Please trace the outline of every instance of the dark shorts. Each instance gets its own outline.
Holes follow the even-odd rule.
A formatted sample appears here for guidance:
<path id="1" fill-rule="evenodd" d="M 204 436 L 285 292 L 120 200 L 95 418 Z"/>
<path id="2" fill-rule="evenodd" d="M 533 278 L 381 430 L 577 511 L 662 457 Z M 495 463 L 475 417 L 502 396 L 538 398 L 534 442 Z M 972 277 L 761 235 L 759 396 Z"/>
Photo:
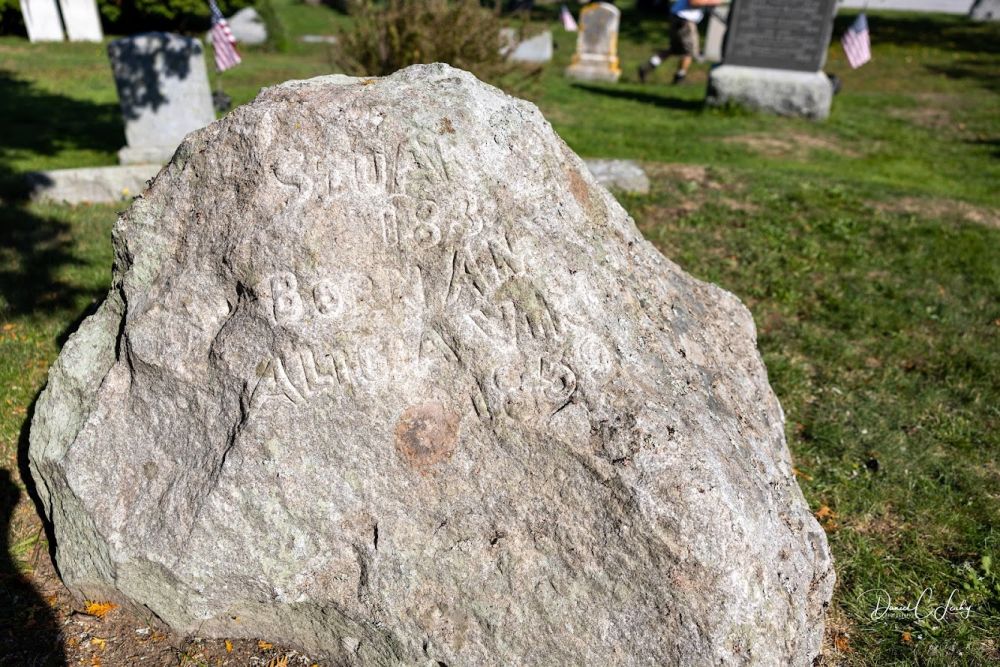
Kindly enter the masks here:
<path id="1" fill-rule="evenodd" d="M 670 53 L 673 55 L 688 56 L 696 56 L 699 52 L 699 36 L 696 24 L 674 16 L 671 22 L 669 36 L 670 34 Z"/>

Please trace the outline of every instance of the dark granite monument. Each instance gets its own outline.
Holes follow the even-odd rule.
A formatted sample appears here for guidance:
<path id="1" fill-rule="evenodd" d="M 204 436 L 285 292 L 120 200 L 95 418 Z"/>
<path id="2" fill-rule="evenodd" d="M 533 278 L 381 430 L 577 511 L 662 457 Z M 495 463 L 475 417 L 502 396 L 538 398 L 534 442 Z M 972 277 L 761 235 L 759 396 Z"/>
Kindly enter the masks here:
<path id="1" fill-rule="evenodd" d="M 788 115 L 798 115 L 819 119 L 828 117 L 832 96 L 832 88 L 828 78 L 822 71 L 831 37 L 836 0 L 734 0 L 729 16 L 723 63 L 712 71 L 709 81 L 708 101 L 711 105 L 733 102 L 756 109 Z"/>
<path id="2" fill-rule="evenodd" d="M 729 17 L 729 39 L 726 46 L 725 64 L 815 72 L 820 70 L 824 64 L 832 30 L 835 0 L 736 0 Z"/>

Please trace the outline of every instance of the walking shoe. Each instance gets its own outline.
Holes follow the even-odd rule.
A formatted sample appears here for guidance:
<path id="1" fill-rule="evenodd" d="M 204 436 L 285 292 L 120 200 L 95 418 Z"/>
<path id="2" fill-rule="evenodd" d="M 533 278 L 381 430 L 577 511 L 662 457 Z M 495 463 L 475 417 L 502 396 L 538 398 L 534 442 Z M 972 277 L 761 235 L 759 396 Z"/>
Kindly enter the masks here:
<path id="1" fill-rule="evenodd" d="M 685 80 L 687 74 L 686 71 L 679 71 L 674 74 L 673 80 L 673 85 L 677 85 L 681 83 Z"/>

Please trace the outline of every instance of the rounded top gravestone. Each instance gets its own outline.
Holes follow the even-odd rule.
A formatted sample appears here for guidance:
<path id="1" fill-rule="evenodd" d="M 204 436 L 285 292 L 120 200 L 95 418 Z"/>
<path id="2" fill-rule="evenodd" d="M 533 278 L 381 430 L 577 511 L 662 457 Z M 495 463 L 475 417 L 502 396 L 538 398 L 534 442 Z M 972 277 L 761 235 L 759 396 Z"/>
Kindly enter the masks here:
<path id="1" fill-rule="evenodd" d="M 340 664 L 809 664 L 817 653 L 834 578 L 827 544 L 793 477 L 780 409 L 756 348 L 753 319 L 733 295 L 691 277 L 657 252 L 534 108 L 443 64 L 412 67 L 380 80 L 327 77 L 279 85 L 185 140 L 172 160 L 114 227 L 115 271 L 109 298 L 67 343 L 52 371 L 32 424 L 29 462 L 56 535 L 58 565 L 67 585 L 79 595 L 144 607 L 178 632 L 220 637 L 262 637 L 290 643 Z"/>

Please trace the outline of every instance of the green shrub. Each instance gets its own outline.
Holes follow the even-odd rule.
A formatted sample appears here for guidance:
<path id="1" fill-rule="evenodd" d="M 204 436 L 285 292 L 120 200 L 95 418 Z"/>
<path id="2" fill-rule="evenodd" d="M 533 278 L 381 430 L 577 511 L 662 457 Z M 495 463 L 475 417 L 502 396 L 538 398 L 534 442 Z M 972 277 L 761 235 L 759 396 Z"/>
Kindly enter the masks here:
<path id="1" fill-rule="evenodd" d="M 370 0 L 350 0 L 349 12 L 354 18 L 351 28 L 340 33 L 334 59 L 336 65 L 354 75 L 383 76 L 412 64 L 442 62 L 470 71 L 481 79 L 510 88 L 517 88 L 541 70 L 509 64 L 501 53 L 500 30 L 504 25 L 497 11 L 484 8 L 478 0 L 385 0 L 381 3 Z M 519 81 L 511 77 L 518 70 L 528 75 Z"/>

